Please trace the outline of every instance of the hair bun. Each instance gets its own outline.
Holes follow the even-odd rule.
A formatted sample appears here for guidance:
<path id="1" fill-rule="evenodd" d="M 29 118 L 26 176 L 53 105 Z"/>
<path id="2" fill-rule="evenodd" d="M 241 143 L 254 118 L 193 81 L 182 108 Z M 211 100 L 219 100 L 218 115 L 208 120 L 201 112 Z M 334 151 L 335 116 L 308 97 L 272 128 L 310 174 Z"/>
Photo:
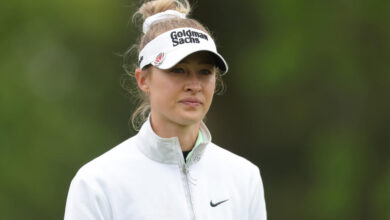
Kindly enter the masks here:
<path id="1" fill-rule="evenodd" d="M 153 0 L 144 3 L 137 12 L 136 14 L 141 14 L 143 19 L 144 20 L 149 17 L 155 14 L 169 10 L 174 10 L 184 14 L 187 15 L 190 13 L 191 9 L 190 5 L 188 1 L 189 0 Z"/>

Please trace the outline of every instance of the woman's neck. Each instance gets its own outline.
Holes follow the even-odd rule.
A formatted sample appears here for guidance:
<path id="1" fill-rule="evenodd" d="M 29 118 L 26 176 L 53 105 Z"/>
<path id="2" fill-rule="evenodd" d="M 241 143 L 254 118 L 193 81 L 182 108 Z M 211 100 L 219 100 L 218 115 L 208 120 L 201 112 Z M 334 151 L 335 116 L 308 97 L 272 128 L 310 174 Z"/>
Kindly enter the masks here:
<path id="1" fill-rule="evenodd" d="M 189 125 L 182 125 L 175 123 L 163 120 L 159 120 L 159 118 L 158 117 L 154 118 L 151 117 L 151 125 L 154 132 L 159 136 L 163 138 L 178 137 L 179 141 L 182 151 L 187 151 L 192 150 L 196 142 L 198 136 L 200 124 L 200 122 L 198 123 L 193 124 Z"/>

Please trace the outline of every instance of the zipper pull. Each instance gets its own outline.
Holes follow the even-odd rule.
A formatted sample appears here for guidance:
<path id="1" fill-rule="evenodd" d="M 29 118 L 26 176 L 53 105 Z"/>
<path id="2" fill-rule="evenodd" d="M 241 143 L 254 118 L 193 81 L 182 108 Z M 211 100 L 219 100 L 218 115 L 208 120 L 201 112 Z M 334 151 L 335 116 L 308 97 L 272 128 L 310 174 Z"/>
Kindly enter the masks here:
<path id="1" fill-rule="evenodd" d="M 182 170 L 184 174 L 188 174 L 189 171 L 186 165 L 184 165 L 182 169 Z"/>

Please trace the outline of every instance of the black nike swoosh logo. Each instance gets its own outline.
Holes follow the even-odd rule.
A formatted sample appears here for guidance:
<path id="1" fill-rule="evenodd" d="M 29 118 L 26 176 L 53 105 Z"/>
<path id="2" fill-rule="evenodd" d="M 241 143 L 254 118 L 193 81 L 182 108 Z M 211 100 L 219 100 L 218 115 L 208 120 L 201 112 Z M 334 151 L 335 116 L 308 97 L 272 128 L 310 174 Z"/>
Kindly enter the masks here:
<path id="1" fill-rule="evenodd" d="M 214 204 L 211 199 L 210 204 L 211 207 L 215 207 L 229 200 L 230 199 L 225 199 L 227 200 L 223 200 L 219 202 L 215 203 Z"/>

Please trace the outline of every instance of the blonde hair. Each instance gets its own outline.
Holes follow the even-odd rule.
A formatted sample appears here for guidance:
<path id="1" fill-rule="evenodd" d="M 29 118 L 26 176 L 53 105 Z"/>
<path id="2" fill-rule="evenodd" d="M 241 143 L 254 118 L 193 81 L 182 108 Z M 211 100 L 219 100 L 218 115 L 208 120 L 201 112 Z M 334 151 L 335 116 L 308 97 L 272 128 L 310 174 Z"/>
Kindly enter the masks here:
<path id="1" fill-rule="evenodd" d="M 130 53 L 136 49 L 138 53 L 145 47 L 145 45 L 156 37 L 165 32 L 174 29 L 184 27 L 189 27 L 201 30 L 211 35 L 207 28 L 194 19 L 188 18 L 183 19 L 181 18 L 169 18 L 153 23 L 148 31 L 140 36 L 139 43 L 134 45 L 125 53 L 124 68 L 128 75 L 134 78 L 134 70 L 138 65 L 134 68 L 134 66 L 131 67 L 126 63 Z M 138 11 L 134 14 L 133 19 L 135 21 L 139 20 L 143 23 L 145 19 L 155 14 L 169 10 L 173 10 L 189 15 L 191 11 L 191 7 L 188 0 L 151 0 L 153 1 L 148 1 L 142 4 Z M 132 126 L 135 130 L 139 130 L 140 127 L 147 118 L 150 111 L 150 106 L 148 96 L 139 89 L 138 86 L 133 86 L 136 90 L 129 88 L 126 89 L 137 99 L 138 108 L 132 113 L 131 120 Z M 221 94 L 224 90 L 224 85 L 222 81 L 220 71 L 216 68 L 217 85 L 216 86 L 216 94 Z M 137 18 L 141 17 L 141 19 Z"/>

